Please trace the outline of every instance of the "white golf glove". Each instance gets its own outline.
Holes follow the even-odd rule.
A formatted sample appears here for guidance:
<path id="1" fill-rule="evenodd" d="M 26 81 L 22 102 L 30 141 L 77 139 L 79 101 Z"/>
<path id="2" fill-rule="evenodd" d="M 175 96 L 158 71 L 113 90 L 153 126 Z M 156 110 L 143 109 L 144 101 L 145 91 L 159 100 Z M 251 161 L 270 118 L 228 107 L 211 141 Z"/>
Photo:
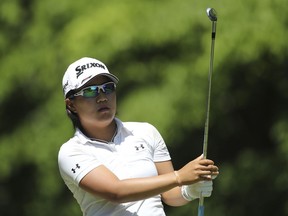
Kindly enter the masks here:
<path id="1" fill-rule="evenodd" d="M 192 201 L 194 199 L 200 198 L 200 194 L 202 193 L 202 196 L 205 197 L 210 197 L 212 193 L 213 187 L 213 182 L 211 181 L 203 181 L 188 185 L 183 185 L 181 188 L 182 197 L 188 201 Z"/>

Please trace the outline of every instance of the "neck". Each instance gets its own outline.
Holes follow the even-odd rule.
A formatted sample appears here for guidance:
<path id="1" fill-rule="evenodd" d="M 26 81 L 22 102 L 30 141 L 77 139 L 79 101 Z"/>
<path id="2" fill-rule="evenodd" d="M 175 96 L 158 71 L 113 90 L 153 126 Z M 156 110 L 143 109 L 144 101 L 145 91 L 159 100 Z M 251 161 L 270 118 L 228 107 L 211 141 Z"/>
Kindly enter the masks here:
<path id="1" fill-rule="evenodd" d="M 83 128 L 83 133 L 90 138 L 95 139 L 101 140 L 105 141 L 110 142 L 112 141 L 116 133 L 117 129 L 117 125 L 114 119 L 111 123 L 106 126 L 101 127 L 94 125 L 87 127 Z"/>

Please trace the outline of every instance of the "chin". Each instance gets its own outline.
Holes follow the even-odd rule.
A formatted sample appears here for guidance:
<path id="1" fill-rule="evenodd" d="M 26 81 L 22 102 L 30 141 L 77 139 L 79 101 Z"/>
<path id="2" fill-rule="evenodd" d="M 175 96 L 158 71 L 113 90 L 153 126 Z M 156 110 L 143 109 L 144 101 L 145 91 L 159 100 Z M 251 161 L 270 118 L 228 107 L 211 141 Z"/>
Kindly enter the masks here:
<path id="1" fill-rule="evenodd" d="M 112 115 L 110 114 L 108 115 L 103 115 L 97 119 L 97 122 L 101 124 L 105 124 L 108 125 L 114 120 L 115 116 L 116 115 Z"/>

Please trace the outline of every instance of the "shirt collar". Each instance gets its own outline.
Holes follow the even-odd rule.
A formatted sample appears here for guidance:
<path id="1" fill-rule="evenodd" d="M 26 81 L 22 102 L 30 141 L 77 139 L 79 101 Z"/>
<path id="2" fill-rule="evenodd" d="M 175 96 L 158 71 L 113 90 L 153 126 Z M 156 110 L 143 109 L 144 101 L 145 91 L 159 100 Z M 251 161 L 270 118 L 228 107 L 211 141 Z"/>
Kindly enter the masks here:
<path id="1" fill-rule="evenodd" d="M 100 143 L 108 143 L 110 142 L 103 141 L 92 139 L 88 137 L 78 128 L 76 128 L 74 136 L 78 138 L 79 139 L 81 143 L 93 142 Z M 115 137 L 118 136 L 123 127 L 123 125 L 122 121 L 117 118 L 114 118 L 115 121 L 117 125 L 117 132 Z"/>

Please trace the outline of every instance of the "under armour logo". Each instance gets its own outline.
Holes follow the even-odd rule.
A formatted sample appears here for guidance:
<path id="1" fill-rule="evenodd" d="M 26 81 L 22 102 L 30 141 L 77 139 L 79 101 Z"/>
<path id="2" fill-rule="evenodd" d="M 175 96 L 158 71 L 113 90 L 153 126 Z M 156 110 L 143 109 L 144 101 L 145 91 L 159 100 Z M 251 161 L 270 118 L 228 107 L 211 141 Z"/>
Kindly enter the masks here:
<path id="1" fill-rule="evenodd" d="M 137 152 L 138 151 L 141 149 L 144 149 L 145 148 L 143 144 L 139 145 L 141 146 L 134 146 Z"/>
<path id="2" fill-rule="evenodd" d="M 79 164 L 76 164 L 76 167 L 71 169 L 72 172 L 75 173 L 76 173 L 76 169 L 80 169 L 80 168 Z"/>

